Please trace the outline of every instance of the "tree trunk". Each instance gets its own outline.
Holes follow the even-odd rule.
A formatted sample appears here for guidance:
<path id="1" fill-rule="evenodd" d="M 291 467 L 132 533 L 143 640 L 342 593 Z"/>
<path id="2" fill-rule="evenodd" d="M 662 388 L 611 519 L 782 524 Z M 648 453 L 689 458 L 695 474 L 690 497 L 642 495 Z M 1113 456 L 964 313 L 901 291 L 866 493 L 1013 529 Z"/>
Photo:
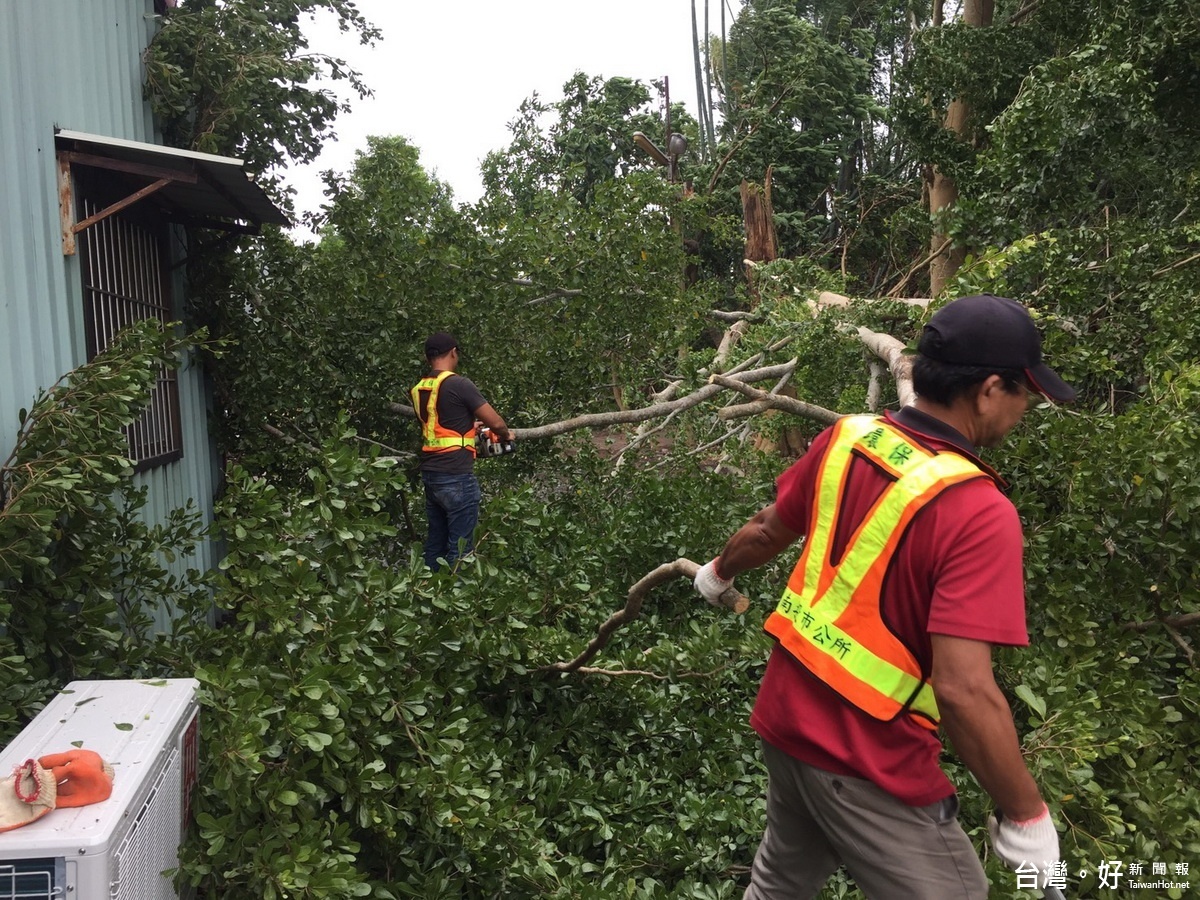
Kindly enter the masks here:
<path id="1" fill-rule="evenodd" d="M 960 267 L 966 254 L 966 248 L 950 246 L 949 236 L 935 225 L 930 244 L 930 295 L 937 297 Z M 927 174 L 927 190 L 930 213 L 936 224 L 939 211 L 951 209 L 957 201 L 958 189 L 955 180 L 932 165 Z M 986 27 L 992 24 L 994 12 L 994 0 L 963 0 L 962 23 L 972 27 Z M 963 140 L 970 140 L 974 137 L 967 130 L 967 122 L 971 111 L 969 106 L 962 98 L 955 98 L 949 105 L 943 125 Z M 934 21 L 939 25 L 941 20 L 941 2 L 935 4 Z"/>
<path id="2" fill-rule="evenodd" d="M 757 305 L 760 298 L 752 273 L 753 264 L 772 261 L 778 257 L 777 236 L 773 219 L 773 205 L 771 195 L 772 170 L 768 167 L 763 187 L 744 180 L 741 185 L 745 238 L 744 262 L 752 308 Z M 777 438 L 768 440 L 761 435 L 755 435 L 755 443 L 762 450 L 772 449 L 785 456 L 798 456 L 807 446 L 800 428 L 787 428 Z M 795 397 L 794 388 L 786 385 L 779 390 L 779 395 Z M 735 340 L 740 334 L 739 322 L 727 334 Z"/>
<path id="3" fill-rule="evenodd" d="M 752 305 L 757 305 L 759 297 L 753 281 L 752 264 L 771 261 L 777 258 L 777 238 L 773 220 L 773 207 L 771 197 L 772 170 L 768 169 L 763 187 L 743 179 L 740 189 L 743 211 L 745 239 L 744 248 L 745 273 L 749 285 Z"/>

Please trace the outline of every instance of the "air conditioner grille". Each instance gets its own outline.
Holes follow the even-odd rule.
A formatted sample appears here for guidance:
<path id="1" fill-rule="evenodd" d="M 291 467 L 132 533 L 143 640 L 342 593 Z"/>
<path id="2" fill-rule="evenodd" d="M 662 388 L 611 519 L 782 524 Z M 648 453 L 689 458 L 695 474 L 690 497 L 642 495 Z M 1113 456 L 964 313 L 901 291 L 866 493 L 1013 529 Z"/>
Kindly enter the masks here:
<path id="1" fill-rule="evenodd" d="M 161 873 L 178 865 L 177 849 L 174 842 L 162 840 L 163 835 L 178 834 L 181 811 L 181 769 L 178 750 L 173 749 L 134 822 L 114 854 L 113 877 L 111 900 L 176 900 L 171 880 L 161 877 Z"/>
<path id="2" fill-rule="evenodd" d="M 62 885 L 65 880 L 64 861 L 60 858 L 47 858 L 45 859 L 29 859 L 10 864 L 0 862 L 0 900 L 57 900 L 66 896 Z"/>

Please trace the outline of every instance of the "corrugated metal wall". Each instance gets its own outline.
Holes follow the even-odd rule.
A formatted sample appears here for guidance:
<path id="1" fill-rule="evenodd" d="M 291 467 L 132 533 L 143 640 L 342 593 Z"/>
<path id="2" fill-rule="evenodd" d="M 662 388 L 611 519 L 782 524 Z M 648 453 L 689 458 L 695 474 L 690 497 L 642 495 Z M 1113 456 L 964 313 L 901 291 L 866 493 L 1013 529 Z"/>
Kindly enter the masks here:
<path id="1" fill-rule="evenodd" d="M 150 114 L 142 98 L 142 53 L 156 27 L 152 0 L 1 0 L 0 5 L 0 199 L 0 460 L 8 455 L 17 437 L 19 409 L 29 407 L 38 393 L 85 360 L 80 258 L 62 255 L 57 195 L 54 135 L 56 127 L 143 142 L 157 142 Z M 199 368 L 191 365 L 179 374 L 184 434 L 184 459 L 138 476 L 149 488 L 148 518 L 158 519 L 191 500 L 210 517 L 215 474 L 207 432 L 204 386 Z M 177 561 L 176 570 L 212 567 L 212 549 L 206 545 L 194 558 Z"/>

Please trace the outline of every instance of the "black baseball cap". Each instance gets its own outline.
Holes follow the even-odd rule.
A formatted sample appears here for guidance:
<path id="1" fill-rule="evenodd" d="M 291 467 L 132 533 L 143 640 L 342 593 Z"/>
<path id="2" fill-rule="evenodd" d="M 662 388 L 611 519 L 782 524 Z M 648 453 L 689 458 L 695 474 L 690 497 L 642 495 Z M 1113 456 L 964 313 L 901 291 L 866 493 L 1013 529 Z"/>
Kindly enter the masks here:
<path id="1" fill-rule="evenodd" d="M 1023 370 L 1031 389 L 1056 402 L 1072 402 L 1077 393 L 1042 361 L 1041 337 L 1027 309 L 1015 300 L 988 294 L 960 297 L 938 310 L 924 327 L 916 349 L 920 354 L 932 360 L 955 365 Z"/>
<path id="2" fill-rule="evenodd" d="M 429 336 L 425 341 L 424 350 L 427 359 L 433 359 L 441 356 L 458 347 L 458 344 L 454 336 L 447 332 L 437 332 Z"/>

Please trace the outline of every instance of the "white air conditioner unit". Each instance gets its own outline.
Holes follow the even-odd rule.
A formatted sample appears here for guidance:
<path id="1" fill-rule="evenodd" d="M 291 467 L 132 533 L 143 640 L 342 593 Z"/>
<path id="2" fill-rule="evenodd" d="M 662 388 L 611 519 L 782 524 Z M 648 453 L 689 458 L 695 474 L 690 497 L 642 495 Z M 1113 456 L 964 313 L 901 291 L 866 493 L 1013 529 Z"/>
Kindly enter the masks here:
<path id="1" fill-rule="evenodd" d="M 178 865 L 178 849 L 191 814 L 191 799 L 196 780 L 198 756 L 197 680 L 191 679 L 80 681 L 69 683 L 0 755 L 0 773 L 6 775 L 27 759 L 78 748 L 94 750 L 114 769 L 113 793 L 107 801 L 76 808 L 56 809 L 30 824 L 0 834 L 0 900 L 178 900 L 172 880 L 161 873 Z"/>

